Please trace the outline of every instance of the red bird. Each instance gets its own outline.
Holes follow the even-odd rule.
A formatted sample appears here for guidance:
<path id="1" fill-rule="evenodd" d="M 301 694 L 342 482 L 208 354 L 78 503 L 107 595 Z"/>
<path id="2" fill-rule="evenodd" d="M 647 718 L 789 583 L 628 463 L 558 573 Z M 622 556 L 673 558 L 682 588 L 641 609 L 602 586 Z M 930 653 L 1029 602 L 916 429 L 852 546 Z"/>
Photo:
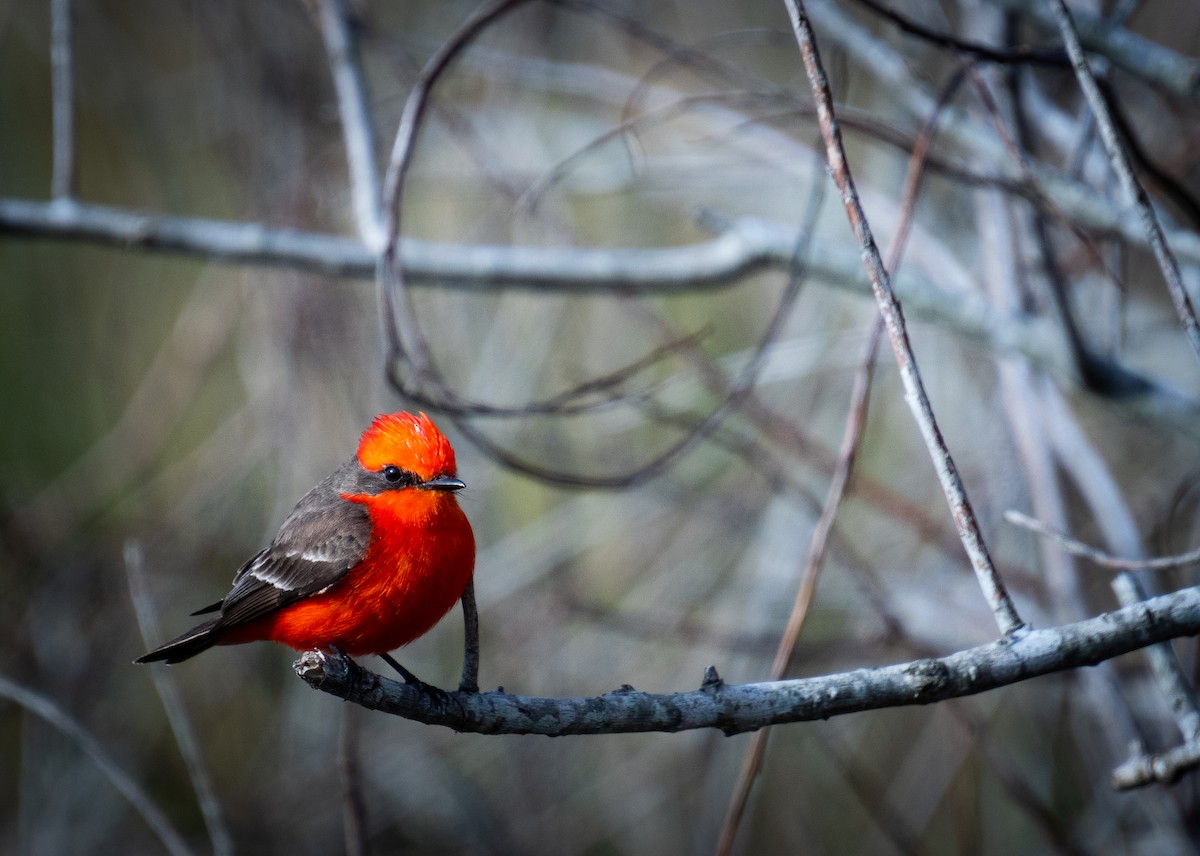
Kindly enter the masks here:
<path id="1" fill-rule="evenodd" d="M 450 443 L 424 414 L 399 413 L 378 416 L 363 434 L 356 455 L 307 493 L 284 521 L 272 544 L 241 566 L 225 599 L 193 614 L 216 612 L 217 616 L 138 659 L 137 663 L 183 661 L 214 646 L 270 639 L 300 650 L 336 648 L 351 656 L 387 653 L 425 634 L 457 603 L 472 578 L 476 550 L 472 530 L 453 494 L 465 486 L 457 477 L 455 455 Z"/>

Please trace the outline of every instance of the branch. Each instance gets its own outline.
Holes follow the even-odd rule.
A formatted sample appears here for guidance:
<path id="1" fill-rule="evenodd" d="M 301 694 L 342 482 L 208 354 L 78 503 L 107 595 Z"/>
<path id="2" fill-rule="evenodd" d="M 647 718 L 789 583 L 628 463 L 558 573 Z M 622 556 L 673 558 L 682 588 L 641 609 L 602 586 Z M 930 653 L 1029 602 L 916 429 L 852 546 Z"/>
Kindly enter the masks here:
<path id="1" fill-rule="evenodd" d="M 917 123 L 930 113 L 936 98 L 920 80 L 914 77 L 910 63 L 888 43 L 863 26 L 845 11 L 844 5 L 830 0 L 809 0 L 812 17 L 821 27 L 823 36 L 854 56 L 869 56 L 871 61 L 862 67 L 895 96 L 893 104 Z M 1117 234 L 1133 245 L 1146 246 L 1146 234 L 1141 222 L 1134 212 L 1114 204 L 1103 194 L 1064 172 L 1032 159 L 1030 164 L 1043 198 L 1050 199 L 1076 223 L 1094 232 Z M 950 109 L 943 121 L 940 137 L 973 160 L 989 163 L 1006 179 L 1019 184 L 1025 180 L 1020 167 L 1007 156 L 1004 145 L 991 130 L 961 111 Z M 1172 228 L 1167 233 L 1167 240 L 1180 258 L 1191 264 L 1200 263 L 1200 234 L 1186 229 Z M 1008 3 L 1014 0 L 990 0 L 990 2 Z"/>
<path id="2" fill-rule="evenodd" d="M 214 856 L 231 856 L 236 852 L 233 837 L 225 820 L 224 815 L 210 771 L 205 764 L 196 732 L 176 683 L 168 670 L 155 668 L 150 675 L 160 699 L 190 780 L 211 842 Z M 144 552 L 140 542 L 130 539 L 125 542 L 123 554 L 127 584 L 143 643 L 152 648 L 151 640 L 164 638 L 158 629 L 155 609 L 147 590 L 144 565 Z"/>
<path id="3" fill-rule="evenodd" d="M 464 662 L 459 687 L 460 692 L 478 693 L 478 675 L 480 658 L 478 615 L 473 578 L 468 584 L 461 598 L 464 620 Z"/>
<path id="4" fill-rule="evenodd" d="M 817 107 L 820 126 L 833 179 L 839 188 L 851 227 L 860 245 L 863 259 L 895 356 L 907 403 L 920 430 L 951 512 L 954 523 L 982 590 L 1002 633 L 1007 635 L 1022 630 L 1024 625 L 992 561 L 964 485 L 937 423 L 923 383 L 909 339 L 905 320 L 857 193 L 833 107 L 833 99 L 808 17 L 800 0 L 785 1 Z"/>
<path id="5" fill-rule="evenodd" d="M 1200 559 L 1200 549 L 1177 555 L 1149 558 L 1134 558 L 1116 557 L 1083 543 L 1040 521 L 1016 510 L 1007 510 L 1004 515 L 1007 522 L 1052 539 L 1066 552 L 1088 560 L 1102 567 L 1118 570 L 1164 570 L 1196 564 Z"/>
<path id="6" fill-rule="evenodd" d="M 481 290 L 503 287 L 548 293 L 608 293 L 625 287 L 652 296 L 692 293 L 730 287 L 756 271 L 789 269 L 798 237 L 793 227 L 753 218 L 742 218 L 726 223 L 719 236 L 707 242 L 650 249 L 464 245 L 401 238 L 401 254 L 407 278 L 415 285 Z M 347 237 L 240 222 L 145 213 L 119 207 L 62 200 L 50 202 L 0 197 L 0 233 L 198 256 L 223 263 L 264 265 L 366 280 L 376 275 L 377 258 L 361 241 Z M 1002 313 L 981 296 L 947 291 L 916 275 L 904 273 L 892 283 L 908 314 L 940 325 L 1000 354 L 1018 353 L 1067 384 L 1080 384 L 1067 357 L 1061 351 L 1053 325 L 1044 319 Z M 1187 436 L 1200 437 L 1197 402 L 1144 377 L 1143 394 L 1122 396 L 1121 401 L 1145 418 L 1164 423 Z M 814 280 L 861 294 L 869 293 L 857 251 L 830 241 L 812 242 L 804 265 Z"/>
<path id="7" fill-rule="evenodd" d="M 1142 184 L 1134 174 L 1105 100 L 1090 69 L 1071 16 L 1063 0 L 1048 0 L 1081 89 L 1095 117 L 1107 155 L 1122 187 L 1138 214 L 1150 245 L 1161 269 L 1166 285 L 1196 356 L 1200 360 L 1200 322 L 1183 281 L 1179 265 L 1166 239 L 1164 231 Z"/>
<path id="8" fill-rule="evenodd" d="M 1168 705 L 1185 740 L 1194 743 L 1200 743 L 1200 708 L 1182 667 L 1170 644 L 1163 643 L 1149 647 L 1146 651 L 1157 684 Z M 1132 605 L 1147 598 L 1145 589 L 1135 576 L 1125 571 L 1112 580 L 1112 587 L 1122 605 Z"/>
<path id="9" fill-rule="evenodd" d="M 830 535 L 857 460 L 860 440 L 864 431 L 876 357 L 883 329 L 883 318 L 877 314 L 854 377 L 848 409 L 835 469 L 810 540 L 808 555 L 789 619 L 779 643 L 771 671 L 772 680 L 783 679 L 791 664 L 816 591 Z M 895 275 L 914 220 L 918 192 L 926 165 L 926 158 L 936 130 L 940 108 L 926 123 L 913 148 L 900 204 L 901 217 L 888 252 L 887 271 Z M 753 783 L 760 773 L 769 731 L 763 730 L 753 735 L 742 764 L 717 842 L 716 853 L 720 856 L 731 854 Z M 963 75 L 955 74 L 938 107 L 944 106 L 960 84 Z"/>
<path id="10" fill-rule="evenodd" d="M 610 292 L 627 286 L 649 294 L 691 293 L 709 288 L 728 286 L 766 267 L 785 268 L 790 264 L 796 238 L 795 230 L 762 221 L 740 220 L 712 241 L 675 247 L 640 249 L 547 248 L 449 244 L 402 237 L 399 244 L 406 276 L 414 281 L 451 283 L 470 288 L 501 286 L 567 293 Z M 136 249 L 170 251 L 238 264 L 263 264 L 364 279 L 375 278 L 378 257 L 361 241 L 346 237 L 247 223 L 144 213 L 112 206 L 64 201 L 46 202 L 0 197 L 0 232 L 46 238 L 81 240 Z"/>
<path id="11" fill-rule="evenodd" d="M 51 7 L 52 118 L 53 128 L 52 195 L 60 199 L 72 198 L 75 194 L 77 178 L 74 102 L 74 13 L 72 0 L 53 0 Z"/>
<path id="12" fill-rule="evenodd" d="M 1192 100 L 1200 100 L 1200 60 L 1180 54 L 1153 41 L 1119 26 L 1114 26 L 1099 15 L 1077 8 L 1072 12 L 1082 44 L 1090 50 L 1102 55 L 1117 66 L 1148 83 L 1159 86 L 1172 94 Z M 1044 30 L 1052 32 L 1058 29 L 1052 12 L 1046 9 L 1043 0 L 988 0 L 995 5 L 1018 12 Z"/>
<path id="13" fill-rule="evenodd" d="M 726 685 L 710 666 L 700 690 L 665 694 L 643 693 L 627 686 L 600 696 L 584 698 L 538 698 L 497 691 L 482 693 L 446 692 L 426 686 L 407 685 L 369 672 L 343 656 L 306 651 L 294 665 L 298 675 L 312 687 L 367 708 L 462 732 L 490 734 L 538 734 L 549 736 L 644 732 L 674 732 L 714 727 L 731 736 L 771 725 L 822 719 L 864 711 L 926 704 L 976 694 L 1044 675 L 1092 665 L 1159 642 L 1200 633 L 1200 587 L 1192 587 L 1075 623 L 1048 629 L 1037 629 L 946 656 L 819 677 L 742 685 Z"/>
<path id="14" fill-rule="evenodd" d="M 1200 742 L 1188 742 L 1165 752 L 1153 755 L 1139 755 L 1118 767 L 1112 774 L 1112 786 L 1120 790 L 1129 790 L 1152 784 L 1173 784 L 1186 772 L 1200 765 Z"/>
<path id="15" fill-rule="evenodd" d="M 336 92 L 346 158 L 349 171 L 354 213 L 360 236 L 368 247 L 379 248 L 383 243 L 380 204 L 380 181 L 376 164 L 376 153 L 367 84 L 360 60 L 357 35 L 346 0 L 319 0 L 315 12 L 324 43 Z"/>
<path id="16" fill-rule="evenodd" d="M 1144 755 L 1136 743 L 1133 757 L 1113 771 L 1112 784 L 1116 789 L 1127 790 L 1155 783 L 1171 784 L 1188 771 L 1200 765 L 1200 707 L 1171 645 L 1166 642 L 1149 647 L 1146 652 L 1157 684 L 1175 718 L 1185 743 L 1158 755 Z M 1145 591 L 1135 576 L 1126 572 L 1113 579 L 1112 586 L 1122 604 L 1128 604 L 1145 598 Z"/>
<path id="17" fill-rule="evenodd" d="M 153 831 L 167 852 L 175 856 L 191 856 L 192 852 L 183 837 L 147 792 L 104 748 L 100 741 L 76 719 L 51 698 L 21 685 L 0 675 L 0 697 L 11 701 L 59 730 L 76 744 L 96 765 L 102 773 L 125 798 Z"/>

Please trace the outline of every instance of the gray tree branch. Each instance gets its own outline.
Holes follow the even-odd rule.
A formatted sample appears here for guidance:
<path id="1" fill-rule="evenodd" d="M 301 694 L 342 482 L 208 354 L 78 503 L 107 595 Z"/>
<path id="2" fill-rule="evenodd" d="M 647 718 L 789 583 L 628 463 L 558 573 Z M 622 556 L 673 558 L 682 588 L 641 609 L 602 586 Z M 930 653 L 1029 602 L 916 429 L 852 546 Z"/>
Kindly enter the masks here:
<path id="1" fill-rule="evenodd" d="M 1076 5 L 1072 12 L 1080 39 L 1084 47 L 1107 58 L 1115 65 L 1146 82 L 1160 87 L 1177 96 L 1194 100 L 1200 99 L 1200 59 L 1180 54 L 1160 44 L 1120 26 L 1114 26 L 1102 16 Z M 1047 8 L 1043 0 L 987 0 L 994 4 L 1019 13 L 1045 32 L 1057 32 L 1059 27 L 1052 10 Z"/>
<path id="2" fill-rule="evenodd" d="M 649 249 L 552 248 L 449 244 L 402 237 L 402 254 L 407 276 L 415 286 L 435 284 L 466 289 L 515 288 L 558 293 L 598 293 L 628 287 L 650 296 L 726 288 L 758 270 L 788 270 L 797 243 L 794 227 L 748 217 L 727 223 L 717 237 L 704 243 Z M 124 208 L 62 199 L 49 202 L 0 197 L 0 233 L 196 256 L 231 264 L 257 264 L 367 280 L 375 277 L 377 258 L 359 239 L 259 224 L 145 213 Z M 912 272 L 901 272 L 892 284 L 908 315 L 936 323 L 999 354 L 1019 354 L 1066 384 L 1080 385 L 1059 333 L 1048 320 L 1001 312 L 980 295 L 949 292 Z M 1188 436 L 1200 437 L 1200 403 L 1146 377 L 1143 392 L 1120 400 L 1135 413 Z M 866 295 L 871 293 L 857 249 L 828 242 L 813 242 L 806 258 L 806 268 L 815 280 Z"/>
<path id="3" fill-rule="evenodd" d="M 950 509 L 955 526 L 1001 632 L 1007 635 L 1020 631 L 1024 624 L 992 560 L 957 466 L 944 439 L 929 400 L 911 343 L 903 313 L 859 198 L 847 158 L 835 112 L 833 98 L 808 16 L 801 0 L 784 0 L 811 87 L 832 176 L 840 192 L 850 225 L 861 248 L 863 261 L 894 352 L 907 403 L 919 428 Z"/>
<path id="4" fill-rule="evenodd" d="M 1200 633 L 1200 586 L 1163 595 L 1086 620 L 1053 628 L 1028 630 L 1000 640 L 941 657 L 817 677 L 741 685 L 726 685 L 710 667 L 702 686 L 695 691 L 664 694 L 641 692 L 627 686 L 601 696 L 582 698 L 539 698 L 497 691 L 482 693 L 451 692 L 396 682 L 366 670 L 344 656 L 307 651 L 295 664 L 297 674 L 314 688 L 374 710 L 458 731 L 491 734 L 539 734 L 549 736 L 641 732 L 673 732 L 714 727 L 729 735 L 752 731 L 771 725 L 814 720 L 870 710 L 926 704 L 980 693 L 1040 676 L 1090 665 L 1169 639 Z"/>

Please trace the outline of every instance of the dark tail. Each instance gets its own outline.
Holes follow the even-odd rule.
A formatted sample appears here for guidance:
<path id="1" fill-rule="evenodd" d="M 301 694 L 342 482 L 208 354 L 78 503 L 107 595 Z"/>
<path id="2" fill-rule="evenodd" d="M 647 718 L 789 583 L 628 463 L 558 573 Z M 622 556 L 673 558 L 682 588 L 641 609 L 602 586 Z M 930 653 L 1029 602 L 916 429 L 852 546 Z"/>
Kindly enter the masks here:
<path id="1" fill-rule="evenodd" d="M 172 664 L 186 660 L 212 647 L 217 642 L 213 632 L 218 619 L 213 619 L 197 626 L 175 639 L 137 659 L 135 663 L 142 664 L 160 661 Z"/>

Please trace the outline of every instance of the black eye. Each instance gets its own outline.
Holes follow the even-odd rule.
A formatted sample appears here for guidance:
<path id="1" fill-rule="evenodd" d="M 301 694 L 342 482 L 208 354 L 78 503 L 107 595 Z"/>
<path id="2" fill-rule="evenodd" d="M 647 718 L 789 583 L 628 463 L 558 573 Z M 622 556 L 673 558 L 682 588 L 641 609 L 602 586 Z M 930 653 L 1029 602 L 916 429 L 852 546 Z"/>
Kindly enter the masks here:
<path id="1" fill-rule="evenodd" d="M 391 483 L 398 483 L 403 479 L 405 474 L 402 469 L 394 465 L 389 465 L 383 468 L 383 474 L 386 480 Z"/>

